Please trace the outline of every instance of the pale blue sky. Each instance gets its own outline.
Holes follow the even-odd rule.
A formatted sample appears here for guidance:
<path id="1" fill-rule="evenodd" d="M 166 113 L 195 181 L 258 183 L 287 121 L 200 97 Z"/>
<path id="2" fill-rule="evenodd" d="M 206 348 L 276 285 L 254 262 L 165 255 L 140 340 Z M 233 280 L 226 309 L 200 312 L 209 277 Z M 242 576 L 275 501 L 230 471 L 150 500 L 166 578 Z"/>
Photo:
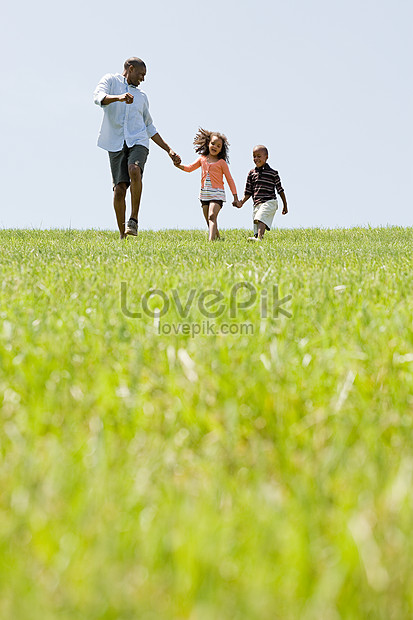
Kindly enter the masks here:
<path id="1" fill-rule="evenodd" d="M 0 227 L 116 228 L 107 154 L 95 145 L 103 111 L 93 104 L 92 93 L 102 74 L 122 71 L 124 59 L 134 54 L 146 60 L 148 74 L 142 89 L 147 93 L 154 122 L 161 136 L 189 163 L 195 159 L 191 141 L 199 126 L 225 133 L 230 141 L 230 167 L 241 197 L 248 170 L 252 167 L 251 150 L 256 143 L 266 143 L 270 152 L 269 164 L 279 170 L 291 211 L 285 218 L 278 213 L 273 224 L 284 227 L 379 225 L 412 225 L 411 183 L 413 168 L 412 127 L 413 92 L 411 76 L 413 7 L 411 0 L 314 0 L 210 1 L 204 4 L 184 0 L 125 3 L 122 14 L 119 4 L 102 1 L 56 3 L 49 0 L 23 4 L 7 1 L 0 26 L 1 74 L 2 196 L 0 214 Z M 166 154 L 152 143 L 144 179 L 144 190 L 140 215 L 141 228 L 204 228 L 198 200 L 200 171 L 188 174 L 175 169 Z M 221 227 L 251 227 L 251 200 L 239 211 L 231 207 L 229 200 L 220 216 Z"/>

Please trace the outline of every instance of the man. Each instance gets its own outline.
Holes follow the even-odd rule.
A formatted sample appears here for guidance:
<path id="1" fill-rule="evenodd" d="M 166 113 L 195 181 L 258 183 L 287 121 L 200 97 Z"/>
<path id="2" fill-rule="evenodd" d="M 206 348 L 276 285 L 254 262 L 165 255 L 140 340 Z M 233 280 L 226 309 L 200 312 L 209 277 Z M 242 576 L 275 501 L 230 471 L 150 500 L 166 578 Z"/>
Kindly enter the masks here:
<path id="1" fill-rule="evenodd" d="M 124 62 L 124 70 L 122 74 L 105 74 L 94 91 L 94 102 L 103 108 L 104 115 L 98 139 L 98 146 L 108 151 L 113 182 L 114 196 L 114 206 L 121 240 L 128 235 L 137 236 L 138 226 L 138 216 L 142 190 L 142 177 L 146 160 L 149 152 L 149 138 L 168 153 L 174 164 L 180 164 L 181 158 L 166 144 L 157 131 L 150 116 L 148 99 L 145 93 L 139 89 L 139 85 L 144 81 L 146 73 L 146 65 L 140 58 L 132 57 Z M 125 228 L 126 200 L 126 193 L 129 186 L 131 197 L 131 216 Z"/>

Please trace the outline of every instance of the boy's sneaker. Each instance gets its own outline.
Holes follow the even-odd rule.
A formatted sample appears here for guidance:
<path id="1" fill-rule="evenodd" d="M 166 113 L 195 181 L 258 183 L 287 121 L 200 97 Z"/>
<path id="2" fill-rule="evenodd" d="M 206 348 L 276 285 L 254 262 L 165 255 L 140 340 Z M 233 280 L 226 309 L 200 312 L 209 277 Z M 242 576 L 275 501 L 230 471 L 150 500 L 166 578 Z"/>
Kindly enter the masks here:
<path id="1" fill-rule="evenodd" d="M 247 240 L 250 241 L 256 242 L 260 242 L 263 240 L 257 237 L 253 236 L 252 237 L 248 237 Z"/>
<path id="2" fill-rule="evenodd" d="M 128 235 L 137 236 L 138 232 L 138 223 L 134 218 L 130 218 L 125 229 L 125 234 Z"/>

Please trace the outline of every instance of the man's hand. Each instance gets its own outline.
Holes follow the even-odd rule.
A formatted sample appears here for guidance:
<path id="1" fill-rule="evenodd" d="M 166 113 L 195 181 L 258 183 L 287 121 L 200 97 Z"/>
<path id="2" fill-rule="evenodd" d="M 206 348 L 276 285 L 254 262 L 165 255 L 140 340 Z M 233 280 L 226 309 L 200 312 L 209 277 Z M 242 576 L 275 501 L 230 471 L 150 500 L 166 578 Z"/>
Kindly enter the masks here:
<path id="1" fill-rule="evenodd" d="M 134 98 L 132 94 L 128 92 L 119 96 L 119 101 L 122 102 L 126 102 L 124 103 L 129 104 L 133 103 Z"/>
<path id="2" fill-rule="evenodd" d="M 175 153 L 171 148 L 168 153 L 174 164 L 175 165 L 177 166 L 181 164 L 181 159 L 179 155 Z"/>
<path id="3" fill-rule="evenodd" d="M 284 215 L 288 213 L 288 209 L 286 205 L 283 207 L 282 214 L 283 215 Z"/>
<path id="4" fill-rule="evenodd" d="M 241 208 L 242 206 L 242 202 L 239 200 L 234 200 L 232 204 L 232 206 L 236 207 L 237 208 Z"/>

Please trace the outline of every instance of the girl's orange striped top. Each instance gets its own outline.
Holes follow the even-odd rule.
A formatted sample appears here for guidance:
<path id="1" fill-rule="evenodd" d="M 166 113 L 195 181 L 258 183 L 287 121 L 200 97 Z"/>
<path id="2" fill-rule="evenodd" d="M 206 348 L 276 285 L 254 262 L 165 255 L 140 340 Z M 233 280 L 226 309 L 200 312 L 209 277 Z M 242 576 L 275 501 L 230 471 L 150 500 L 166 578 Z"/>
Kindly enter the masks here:
<path id="1" fill-rule="evenodd" d="M 201 167 L 202 171 L 201 176 L 201 187 L 203 188 L 208 174 L 209 172 L 212 187 L 217 188 L 224 189 L 223 175 L 225 176 L 232 194 L 237 194 L 235 183 L 230 173 L 228 165 L 224 159 L 220 159 L 215 162 L 208 162 L 207 157 L 202 154 L 196 161 L 189 165 L 181 167 L 187 172 L 191 172 Z"/>

